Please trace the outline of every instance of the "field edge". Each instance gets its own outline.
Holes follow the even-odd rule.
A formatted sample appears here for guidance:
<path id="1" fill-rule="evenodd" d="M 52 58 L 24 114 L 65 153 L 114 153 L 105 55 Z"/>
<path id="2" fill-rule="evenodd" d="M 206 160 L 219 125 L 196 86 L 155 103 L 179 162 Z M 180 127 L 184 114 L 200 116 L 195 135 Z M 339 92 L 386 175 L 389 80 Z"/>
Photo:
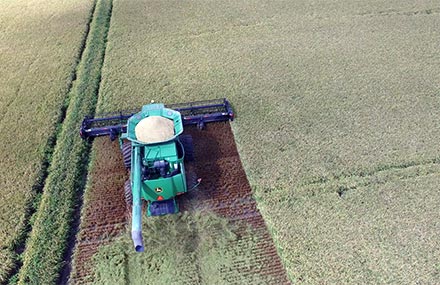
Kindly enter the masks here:
<path id="1" fill-rule="evenodd" d="M 106 40 L 111 12 L 111 2 L 103 0 L 96 0 L 91 11 L 90 24 L 83 50 L 82 56 L 77 68 L 77 76 L 69 95 L 70 101 L 66 111 L 66 116 L 58 136 L 48 176 L 45 182 L 41 203 L 35 215 L 34 226 L 26 244 L 26 249 L 23 256 L 23 265 L 18 274 L 18 284 L 36 283 L 41 284 L 58 284 L 62 268 L 66 265 L 66 251 L 69 247 L 68 242 L 72 234 L 71 225 L 75 209 L 81 204 L 79 200 L 85 183 L 84 176 L 87 168 L 88 154 L 90 148 L 89 144 L 81 139 L 78 134 L 79 127 L 85 115 L 93 114 L 95 108 L 101 77 L 101 69 L 106 47 Z M 69 157 L 68 161 L 64 157 Z"/>

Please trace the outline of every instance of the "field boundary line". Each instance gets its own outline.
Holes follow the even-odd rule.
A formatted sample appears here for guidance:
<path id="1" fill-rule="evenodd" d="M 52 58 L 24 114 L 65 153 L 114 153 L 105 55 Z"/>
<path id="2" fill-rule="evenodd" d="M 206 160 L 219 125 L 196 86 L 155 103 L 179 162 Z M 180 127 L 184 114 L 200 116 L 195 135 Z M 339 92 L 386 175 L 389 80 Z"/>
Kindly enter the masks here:
<path id="1" fill-rule="evenodd" d="M 88 154 L 90 150 L 90 144 L 82 140 L 78 134 L 79 127 L 84 116 L 94 112 L 97 100 L 97 93 L 101 79 L 101 71 L 106 44 L 112 5 L 110 0 L 96 0 L 93 5 L 86 35 L 82 45 L 81 57 L 73 74 L 71 86 L 64 107 L 65 118 L 59 125 L 52 160 L 48 169 L 48 175 L 44 183 L 41 201 L 35 216 L 34 226 L 26 243 L 26 249 L 23 255 L 23 264 L 18 273 L 18 284 L 59 284 L 67 282 L 66 274 L 61 275 L 61 270 L 69 266 L 72 247 L 68 243 L 74 241 L 76 233 L 71 229 L 75 227 L 75 218 L 78 214 L 81 204 L 81 198 L 87 176 Z"/>

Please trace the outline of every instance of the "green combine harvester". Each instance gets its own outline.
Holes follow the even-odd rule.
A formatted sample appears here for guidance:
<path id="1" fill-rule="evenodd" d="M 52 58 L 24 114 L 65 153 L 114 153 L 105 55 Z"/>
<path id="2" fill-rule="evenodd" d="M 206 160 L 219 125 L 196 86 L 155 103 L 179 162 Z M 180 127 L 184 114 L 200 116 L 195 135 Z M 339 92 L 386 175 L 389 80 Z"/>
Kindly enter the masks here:
<path id="1" fill-rule="evenodd" d="M 205 123 L 222 121 L 233 120 L 234 114 L 229 103 L 226 99 L 215 100 L 169 105 L 151 103 L 144 106 L 140 112 L 121 112 L 104 116 L 87 116 L 83 121 L 80 131 L 81 137 L 85 139 L 107 135 L 114 141 L 118 137 L 125 165 L 130 172 L 130 180 L 126 182 L 124 189 L 126 202 L 132 206 L 132 237 L 136 251 L 140 252 L 144 250 L 142 238 L 142 229 L 141 224 L 143 199 L 147 204 L 147 216 L 158 216 L 175 213 L 179 211 L 176 197 L 187 192 L 189 188 L 196 187 L 200 180 L 191 180 L 185 169 L 185 163 L 194 160 L 194 149 L 191 135 L 182 135 L 185 125 L 197 125 L 199 129 L 203 128 Z"/>

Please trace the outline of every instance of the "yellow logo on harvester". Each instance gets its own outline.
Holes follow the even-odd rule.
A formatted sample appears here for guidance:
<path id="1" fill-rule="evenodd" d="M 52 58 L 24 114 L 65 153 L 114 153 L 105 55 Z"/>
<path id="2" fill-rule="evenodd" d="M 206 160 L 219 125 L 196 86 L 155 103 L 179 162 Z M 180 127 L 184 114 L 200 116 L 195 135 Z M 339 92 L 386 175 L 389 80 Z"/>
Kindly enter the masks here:
<path id="1" fill-rule="evenodd" d="M 162 188 L 158 187 L 156 189 L 155 187 L 155 191 L 158 193 L 160 193 L 164 190 Z"/>

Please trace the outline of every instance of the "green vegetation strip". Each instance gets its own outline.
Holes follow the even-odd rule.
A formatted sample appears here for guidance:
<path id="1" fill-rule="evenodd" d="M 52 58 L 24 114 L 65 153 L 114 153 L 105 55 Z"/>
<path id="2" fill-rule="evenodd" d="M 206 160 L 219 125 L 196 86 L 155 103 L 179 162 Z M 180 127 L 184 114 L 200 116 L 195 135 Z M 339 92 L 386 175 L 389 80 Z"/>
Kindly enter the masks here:
<path id="1" fill-rule="evenodd" d="M 89 0 L 67 1 L 43 0 L 6 0 L 1 2 L 0 15 L 0 162 L 0 283 L 6 282 L 21 263 L 20 258 L 26 236 L 30 228 L 30 217 L 38 204 L 48 164 L 50 160 L 57 126 L 64 116 L 64 106 L 74 75 L 76 66 L 80 60 L 82 43 L 85 39 L 86 25 L 89 18 L 92 4 Z"/>
<path id="2" fill-rule="evenodd" d="M 71 98 L 61 132 L 57 138 L 57 142 L 44 189 L 41 203 L 35 218 L 35 222 L 29 239 L 27 243 L 22 267 L 19 273 L 19 284 L 55 284 L 59 277 L 59 272 L 63 265 L 63 256 L 67 246 L 67 241 L 74 208 L 84 183 L 82 178 L 85 171 L 89 146 L 86 142 L 82 141 L 78 134 L 79 127 L 84 116 L 94 112 L 100 81 L 100 74 L 105 52 L 107 32 L 111 15 L 111 1 L 101 0 L 97 3 L 82 59 L 78 67 L 77 78 L 73 85 Z"/>
<path id="3" fill-rule="evenodd" d="M 144 232 L 149 234 L 144 235 L 145 252 L 141 254 L 135 252 L 128 232 L 109 245 L 101 246 L 98 252 L 94 257 L 95 273 L 93 284 L 214 284 L 272 284 L 272 277 L 259 273 L 261 261 L 255 259 L 260 234 L 242 226 L 229 224 L 227 220 L 207 213 L 185 213 L 175 215 L 144 219 L 143 224 Z M 236 234 L 241 226 L 240 234 Z"/>

